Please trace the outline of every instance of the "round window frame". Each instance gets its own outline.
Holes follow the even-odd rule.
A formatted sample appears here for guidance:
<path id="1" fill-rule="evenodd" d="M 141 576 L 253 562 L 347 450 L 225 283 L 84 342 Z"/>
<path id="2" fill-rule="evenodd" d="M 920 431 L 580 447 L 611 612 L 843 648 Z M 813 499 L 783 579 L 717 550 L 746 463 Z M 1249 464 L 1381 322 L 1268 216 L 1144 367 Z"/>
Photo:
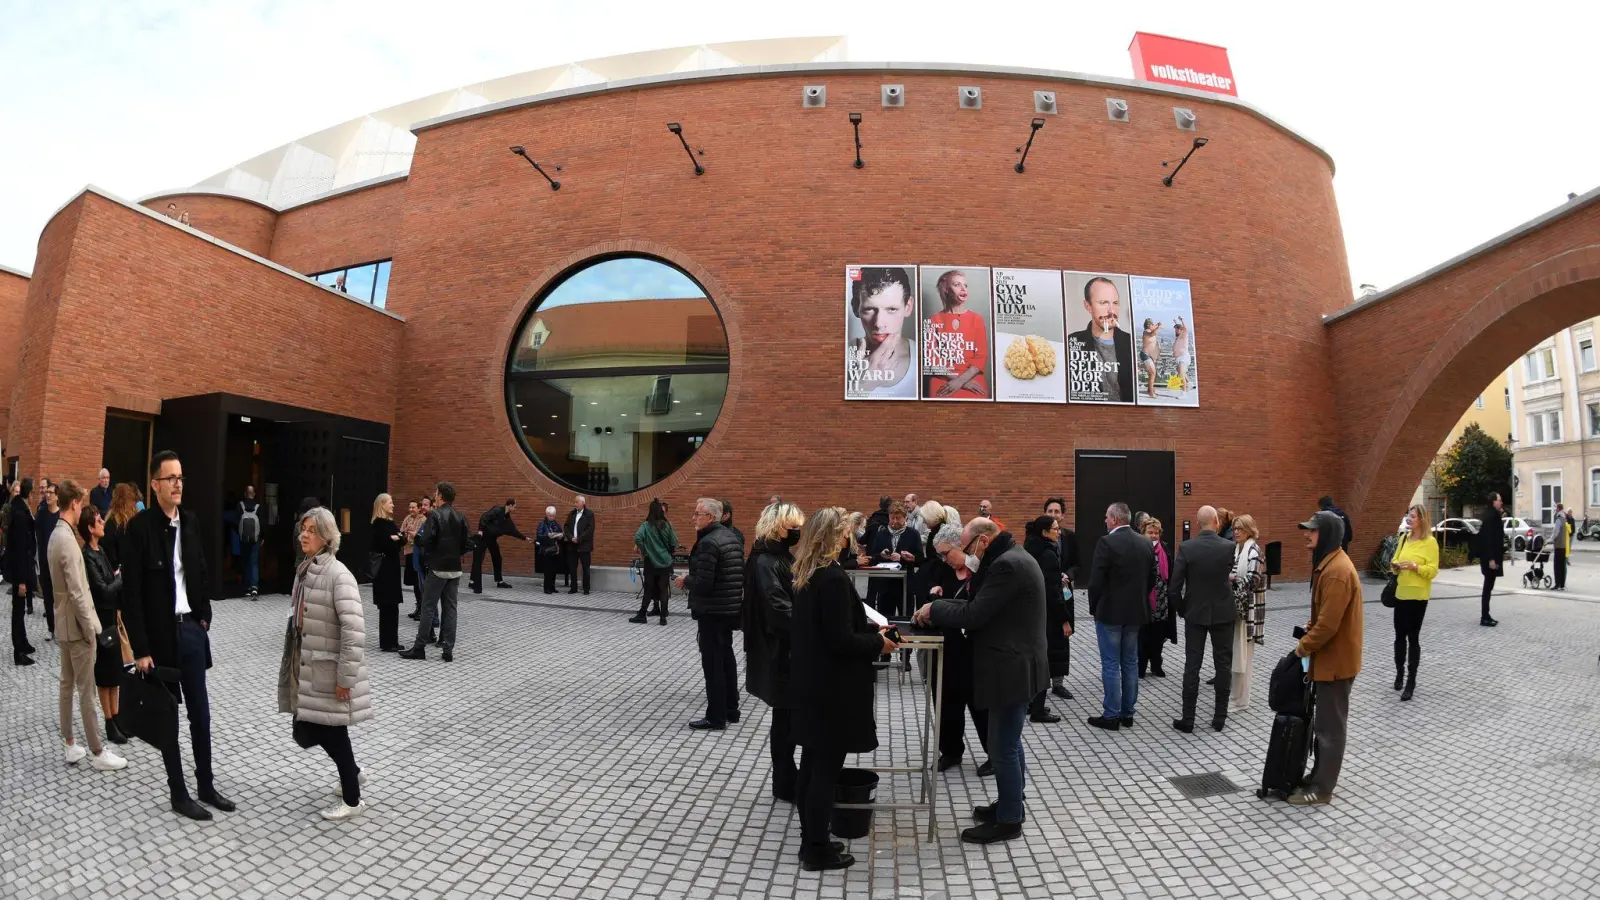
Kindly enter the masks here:
<path id="1" fill-rule="evenodd" d="M 623 497 L 651 489 L 697 465 L 730 403 L 733 385 L 733 341 L 726 317 L 717 302 L 713 291 L 683 263 L 658 253 L 634 249 L 589 254 L 560 269 L 546 280 L 531 297 L 522 313 L 515 319 L 501 367 L 502 392 L 507 423 L 514 441 L 539 474 L 559 488 L 581 492 L 588 496 L 611 498 Z M 728 363 L 725 371 L 693 374 L 723 374 L 728 378 L 724 392 L 701 445 L 687 461 L 647 483 L 622 491 L 599 491 L 589 486 L 571 484 L 550 469 L 527 441 L 517 414 L 514 387 L 519 380 L 549 380 L 537 378 L 513 378 L 513 366 L 521 339 L 544 302 L 558 289 L 579 273 L 600 264 L 618 259 L 641 259 L 668 267 L 687 279 L 698 288 L 715 313 L 728 349 Z M 591 378 L 606 377 L 607 368 L 596 368 L 583 375 L 566 377 Z"/>

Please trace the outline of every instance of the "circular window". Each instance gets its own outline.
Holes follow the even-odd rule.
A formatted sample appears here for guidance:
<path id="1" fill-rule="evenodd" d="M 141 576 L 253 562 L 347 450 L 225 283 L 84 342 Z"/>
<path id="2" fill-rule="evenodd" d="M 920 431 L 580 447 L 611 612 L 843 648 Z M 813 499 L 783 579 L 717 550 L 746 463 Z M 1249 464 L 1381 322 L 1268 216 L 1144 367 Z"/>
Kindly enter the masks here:
<path id="1" fill-rule="evenodd" d="M 721 409 L 728 382 L 729 348 L 721 319 L 704 289 L 683 271 L 654 257 L 625 256 L 588 263 L 564 275 L 538 297 L 515 339 L 507 370 L 508 409 L 515 433 L 530 458 L 552 478 L 578 491 L 594 494 L 621 494 L 645 488 L 676 471 L 702 446 Z"/>

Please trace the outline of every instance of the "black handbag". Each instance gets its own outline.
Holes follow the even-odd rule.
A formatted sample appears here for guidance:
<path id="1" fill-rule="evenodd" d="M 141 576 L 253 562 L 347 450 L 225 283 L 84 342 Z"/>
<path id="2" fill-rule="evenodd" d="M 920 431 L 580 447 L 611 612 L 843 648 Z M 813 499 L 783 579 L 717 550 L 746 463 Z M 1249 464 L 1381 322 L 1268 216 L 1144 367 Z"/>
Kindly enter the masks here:
<path id="1" fill-rule="evenodd" d="M 1396 607 L 1397 599 L 1398 575 L 1393 569 L 1393 555 L 1390 559 L 1390 571 L 1381 595 L 1380 601 L 1384 607 L 1392 608 Z M 1399 547 L 1396 548 L 1395 555 L 1399 553 L 1405 543 L 1406 538 L 1402 537 Z"/>
<path id="2" fill-rule="evenodd" d="M 142 674 L 132 667 L 125 669 L 120 681 L 119 706 L 116 721 L 121 730 L 162 750 L 176 744 L 178 733 L 178 715 L 177 700 L 163 682 L 176 682 L 178 678 L 176 670 L 158 666 L 151 675 Z"/>
<path id="3" fill-rule="evenodd" d="M 385 554 L 378 552 L 368 552 L 367 559 L 367 563 L 365 572 L 366 576 L 369 581 L 375 581 L 378 577 L 382 569 L 385 558 Z"/>

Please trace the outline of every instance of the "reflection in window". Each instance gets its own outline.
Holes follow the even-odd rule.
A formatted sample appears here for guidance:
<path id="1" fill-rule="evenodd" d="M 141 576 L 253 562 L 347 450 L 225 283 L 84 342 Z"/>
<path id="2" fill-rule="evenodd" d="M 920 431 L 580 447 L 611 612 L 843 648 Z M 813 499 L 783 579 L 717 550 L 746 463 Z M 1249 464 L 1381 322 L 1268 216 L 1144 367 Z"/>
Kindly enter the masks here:
<path id="1" fill-rule="evenodd" d="M 528 454 L 553 478 L 574 489 L 595 494 L 623 493 L 648 487 L 682 466 L 701 447 L 720 410 L 727 389 L 729 358 L 727 339 L 718 314 L 702 288 L 680 270 L 653 259 L 628 257 L 605 260 L 576 271 L 546 293 L 519 330 L 508 374 L 508 397 L 513 425 Z"/>
<path id="2" fill-rule="evenodd" d="M 388 282 L 391 264 L 389 259 L 377 262 L 327 271 L 310 276 L 319 283 L 335 290 L 339 290 L 356 299 L 381 307 L 386 305 Z"/>

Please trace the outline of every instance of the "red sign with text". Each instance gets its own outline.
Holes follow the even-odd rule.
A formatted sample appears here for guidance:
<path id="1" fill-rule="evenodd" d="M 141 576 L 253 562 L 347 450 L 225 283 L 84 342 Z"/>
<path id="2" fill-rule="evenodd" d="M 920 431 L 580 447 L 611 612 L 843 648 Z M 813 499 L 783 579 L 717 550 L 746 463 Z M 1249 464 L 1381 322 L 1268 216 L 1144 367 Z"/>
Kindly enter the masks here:
<path id="1" fill-rule="evenodd" d="M 1137 79 L 1238 96 L 1226 48 L 1138 31 L 1128 47 Z"/>

